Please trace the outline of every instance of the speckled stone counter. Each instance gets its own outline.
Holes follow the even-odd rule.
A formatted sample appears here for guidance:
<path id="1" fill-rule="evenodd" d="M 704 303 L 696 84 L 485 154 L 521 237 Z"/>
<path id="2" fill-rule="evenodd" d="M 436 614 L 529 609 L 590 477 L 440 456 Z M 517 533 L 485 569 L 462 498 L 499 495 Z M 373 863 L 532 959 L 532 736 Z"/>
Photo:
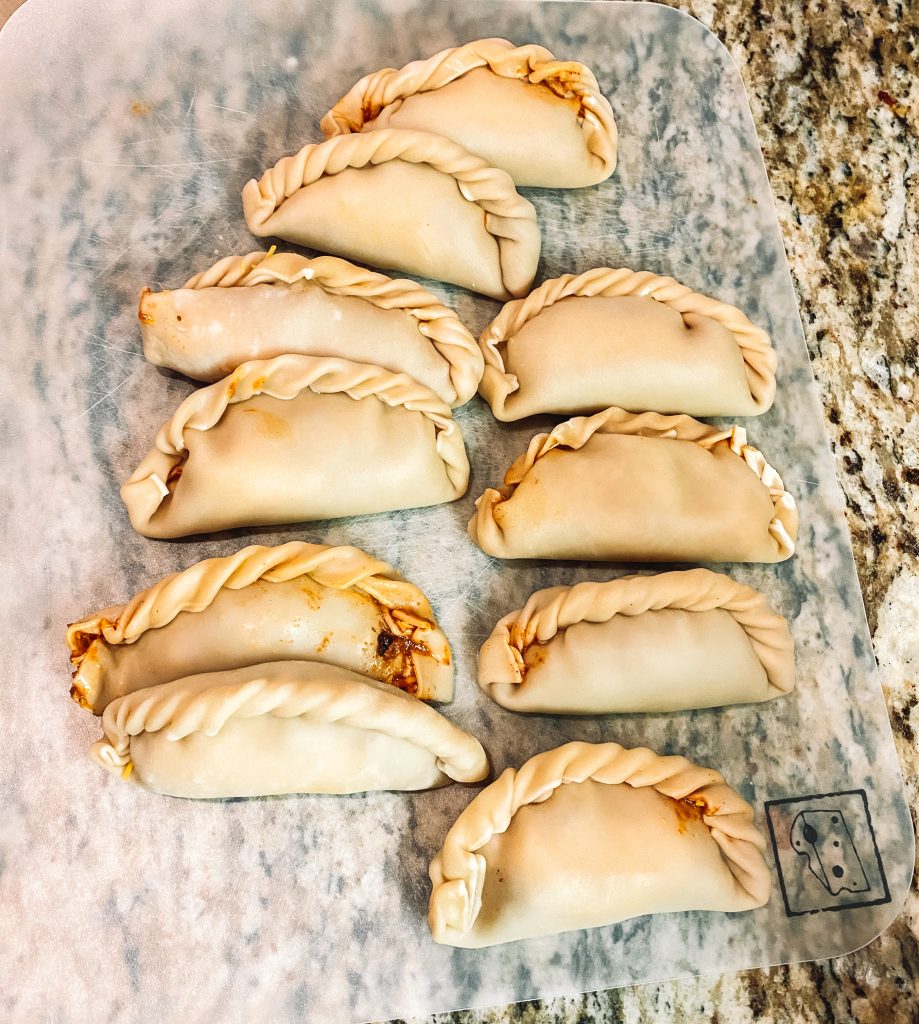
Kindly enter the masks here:
<path id="1" fill-rule="evenodd" d="M 919 5 L 897 0 L 774 0 L 693 0 L 669 3 L 694 15 L 721 38 L 740 67 L 760 136 L 841 483 L 867 612 L 914 817 L 919 794 L 919 567 L 919 243 Z M 437 1016 L 437 1024 L 562 1024 L 641 1021 L 802 1024 L 851 1021 L 860 1024 L 909 1024 L 919 1018 L 919 893 L 915 881 L 907 905 L 889 930 L 860 951 L 831 961 L 627 989 L 499 1009 Z"/>

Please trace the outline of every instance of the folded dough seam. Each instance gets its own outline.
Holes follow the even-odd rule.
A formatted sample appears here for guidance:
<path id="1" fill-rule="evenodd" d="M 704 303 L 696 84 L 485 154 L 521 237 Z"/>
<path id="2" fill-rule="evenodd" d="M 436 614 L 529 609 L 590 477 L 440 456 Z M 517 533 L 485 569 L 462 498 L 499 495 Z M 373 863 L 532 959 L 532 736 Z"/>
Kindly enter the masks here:
<path id="1" fill-rule="evenodd" d="M 743 629 L 766 673 L 770 686 L 783 695 L 794 688 L 793 642 L 786 620 L 771 608 L 763 594 L 723 574 L 702 568 L 645 575 L 632 575 L 601 582 L 584 581 L 569 587 L 556 587 L 533 592 L 523 607 L 502 617 L 485 643 L 480 654 L 480 662 L 488 655 L 488 683 L 523 684 L 527 669 L 523 656 L 530 645 L 547 643 L 570 626 L 580 623 L 604 623 L 619 615 L 631 617 L 665 609 L 703 612 L 718 609 L 726 611 Z"/>
<path id="2" fill-rule="evenodd" d="M 382 309 L 400 311 L 413 318 L 420 334 L 429 340 L 450 366 L 449 376 L 457 395 L 457 404 L 463 404 L 474 395 L 481 376 L 483 359 L 479 345 L 460 320 L 456 312 L 442 303 L 435 295 L 414 281 L 403 278 L 394 278 L 364 268 L 341 258 L 325 255 L 311 259 L 292 252 L 277 252 L 273 246 L 269 252 L 257 251 L 241 256 L 232 255 L 223 258 L 207 269 L 192 276 L 182 287 L 188 289 L 251 287 L 262 284 L 293 285 L 300 281 L 313 283 L 327 292 L 336 296 L 361 298 Z M 146 288 L 140 298 L 139 316 L 143 323 L 144 301 L 151 291 Z"/>
<path id="3" fill-rule="evenodd" d="M 508 396 L 519 389 L 518 377 L 507 371 L 502 350 L 510 338 L 543 310 L 568 297 L 648 297 L 668 306 L 679 313 L 705 316 L 725 327 L 734 337 L 743 357 L 747 382 L 760 414 L 773 404 L 776 388 L 777 355 L 766 332 L 757 326 L 737 307 L 697 292 L 669 277 L 646 271 L 603 267 L 589 270 L 579 275 L 569 274 L 544 282 L 525 297 L 507 302 L 495 318 L 484 330 L 480 338 L 485 364 L 480 390 L 490 406 L 502 408 Z"/>
<path id="4" fill-rule="evenodd" d="M 538 248 L 538 230 L 533 206 L 517 192 L 510 175 L 468 151 L 448 138 L 424 132 L 398 129 L 383 129 L 372 133 L 336 136 L 321 143 L 308 144 L 295 154 L 283 158 L 258 179 L 252 179 L 243 187 L 242 200 L 245 220 L 252 233 L 263 234 L 262 226 L 287 198 L 326 175 L 333 175 L 349 168 L 356 168 L 399 160 L 410 163 L 426 164 L 454 178 L 463 198 L 480 206 L 484 213 L 484 228 L 496 240 L 504 287 L 512 294 L 522 294 L 533 281 L 526 254 L 536 238 Z"/>
<path id="5" fill-rule="evenodd" d="M 745 428 L 735 425 L 728 428 L 717 428 L 683 414 L 667 416 L 653 412 L 634 414 L 612 407 L 589 417 L 574 417 L 560 424 L 550 432 L 535 435 L 524 452 L 512 464 L 505 474 L 503 489 L 487 488 L 476 501 L 476 513 L 472 521 L 477 530 L 485 526 L 501 533 L 501 525 L 494 519 L 493 511 L 502 501 L 507 500 L 537 461 L 556 448 L 581 449 L 596 432 L 673 439 L 693 442 L 706 450 L 726 440 L 732 452 L 741 458 L 767 489 L 773 504 L 775 514 L 768 526 L 768 532 L 776 543 L 781 559 L 794 553 L 794 537 L 797 531 L 797 509 L 792 495 L 786 491 L 779 473 L 768 464 L 759 450 L 747 444 Z"/>
<path id="6" fill-rule="evenodd" d="M 139 734 L 162 732 L 166 740 L 176 742 L 198 733 L 215 738 L 231 719 L 250 719 L 265 715 L 286 719 L 302 717 L 317 723 L 331 723 L 380 732 L 418 744 L 435 755 L 438 769 L 456 782 L 476 782 L 488 775 L 488 759 L 479 741 L 420 700 L 377 681 L 333 667 L 286 661 L 245 669 L 253 677 L 244 682 L 195 689 L 192 684 L 205 677 L 238 676 L 240 672 L 208 673 L 136 691 L 112 702 L 101 716 L 104 738 L 92 744 L 91 757 L 102 767 L 120 774 L 131 762 L 131 739 Z M 285 672 L 293 672 L 301 664 L 326 669 L 333 680 L 329 685 L 315 679 L 284 679 Z"/>
<path id="7" fill-rule="evenodd" d="M 615 171 L 617 151 L 617 131 L 611 106 L 601 92 L 595 74 L 581 62 L 556 60 L 550 50 L 536 44 L 517 46 L 502 38 L 486 38 L 443 50 L 427 58 L 411 62 L 400 69 L 387 68 L 364 76 L 322 117 L 320 126 L 327 138 L 359 131 L 368 123 L 376 119 L 385 107 L 399 104 L 411 95 L 438 89 L 477 68 L 484 67 L 501 77 L 522 79 L 533 84 L 544 84 L 561 98 L 576 98 L 579 102 L 578 118 L 584 128 L 589 152 L 599 159 L 607 177 Z"/>
<path id="8" fill-rule="evenodd" d="M 91 655 L 93 645 L 100 641 L 113 646 L 135 643 L 146 631 L 166 626 L 182 612 L 200 613 L 209 607 L 222 589 L 241 590 L 259 580 L 282 583 L 305 575 L 331 590 L 358 590 L 374 600 L 393 635 L 413 642 L 417 631 L 440 633 L 432 609 L 424 593 L 387 564 L 350 545 L 333 547 L 293 540 L 280 546 L 250 545 L 228 556 L 207 559 L 166 577 L 132 597 L 128 604 L 110 607 L 68 625 L 67 641 L 74 670 L 71 697 L 82 706 L 86 706 L 85 695 L 97 689 L 99 665 Z M 420 678 L 419 651 L 409 644 L 408 654 L 416 678 Z M 448 665 L 451 656 L 448 643 L 444 652 Z"/>
<path id="9" fill-rule="evenodd" d="M 472 800 L 448 832 L 440 852 L 432 860 L 429 873 L 433 885 L 429 909 L 429 926 L 436 941 L 449 941 L 449 932 L 468 933 L 481 909 L 487 863 L 478 852 L 495 835 L 506 831 L 519 808 L 548 800 L 559 786 L 591 780 L 609 785 L 626 784 L 635 788 L 650 786 L 665 797 L 701 807 L 703 821 L 719 847 L 748 910 L 767 903 L 772 880 L 763 856 L 766 842 L 754 823 L 752 807 L 715 770 L 696 766 L 682 756 L 662 756 L 647 748 L 627 749 L 616 743 L 593 744 L 574 741 L 531 758 L 519 769 L 507 768 L 500 777 Z"/>
<path id="10" fill-rule="evenodd" d="M 401 406 L 424 415 L 434 423 L 436 451 L 444 463 L 447 477 L 451 485 L 462 493 L 468 481 L 468 465 L 463 440 L 449 407 L 428 389 L 405 374 L 395 374 L 380 367 L 337 358 L 296 355 L 283 355 L 267 360 L 256 360 L 244 363 L 225 379 L 191 393 L 157 433 L 154 450 L 145 457 L 121 489 L 124 503 L 133 509 L 132 520 L 149 521 L 172 492 L 170 487 L 179 477 L 187 455 L 184 435 L 186 430 L 208 430 L 219 422 L 228 407 L 261 394 L 282 400 L 291 400 L 307 388 L 317 394 L 344 393 L 356 400 L 373 397 L 392 407 Z"/>

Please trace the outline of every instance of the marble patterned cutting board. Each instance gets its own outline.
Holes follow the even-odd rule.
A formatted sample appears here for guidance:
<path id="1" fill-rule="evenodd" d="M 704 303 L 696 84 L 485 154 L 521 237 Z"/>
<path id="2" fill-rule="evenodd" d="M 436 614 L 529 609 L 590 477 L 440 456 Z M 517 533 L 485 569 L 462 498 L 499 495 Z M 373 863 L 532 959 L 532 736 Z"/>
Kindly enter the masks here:
<path id="1" fill-rule="evenodd" d="M 892 920 L 908 889 L 913 839 L 835 479 L 756 134 L 737 71 L 717 40 L 689 17 L 652 5 L 506 2 L 166 2 L 32 0 L 0 36 L 0 320 L 4 328 L 2 391 L 4 542 L 10 566 L 0 599 L 8 635 L 2 653 L 7 698 L 1 721 L 0 890 L 7 941 L 0 944 L 0 1017 L 11 1020 L 354 1021 L 478 1005 L 834 955 L 866 943 Z M 797 555 L 780 566 L 729 566 L 733 576 L 765 591 L 792 623 L 800 668 L 796 693 L 769 705 L 665 716 L 521 719 L 489 702 L 474 684 L 475 652 L 497 618 L 538 587 L 623 574 L 635 567 L 495 562 L 470 545 L 464 532 L 474 499 L 549 420 L 498 426 L 478 399 L 458 413 L 474 469 L 468 497 L 441 508 L 166 543 L 133 535 L 117 490 L 191 384 L 144 363 L 135 318 L 140 288 L 176 286 L 220 256 L 257 248 L 242 222 L 239 193 L 246 180 L 319 134 L 318 118 L 361 74 L 485 34 L 536 42 L 592 65 L 615 110 L 621 138 L 620 166 L 610 182 L 573 193 L 525 190 L 539 214 L 544 243 L 540 279 L 601 265 L 647 267 L 739 305 L 772 334 L 781 357 L 777 405 L 746 428 L 798 499 L 802 525 Z M 204 557 L 294 538 L 358 545 L 392 562 L 428 593 L 456 652 L 458 684 L 448 715 L 483 740 L 496 771 L 569 739 L 644 744 L 716 767 L 754 804 L 776 878 L 769 907 L 746 915 L 668 915 L 480 951 L 456 951 L 432 944 L 425 923 L 428 861 L 471 793 L 458 785 L 435 793 L 192 803 L 152 796 L 104 775 L 86 756 L 99 724 L 70 702 L 63 624 Z M 854 891 L 838 890 L 817 861 L 794 852 L 795 827 L 821 811 L 841 816 L 861 873 Z M 497 303 L 434 282 L 431 286 L 477 331 L 495 314 Z"/>

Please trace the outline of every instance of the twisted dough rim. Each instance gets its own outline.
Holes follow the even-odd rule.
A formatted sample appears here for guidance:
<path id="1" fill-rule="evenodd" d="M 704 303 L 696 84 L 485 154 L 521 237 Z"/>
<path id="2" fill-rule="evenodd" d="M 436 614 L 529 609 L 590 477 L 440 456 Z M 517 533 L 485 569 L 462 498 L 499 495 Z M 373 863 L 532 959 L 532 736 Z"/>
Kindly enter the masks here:
<path id="1" fill-rule="evenodd" d="M 702 568 L 645 575 L 632 575 L 601 582 L 582 582 L 574 585 L 549 588 L 533 592 L 523 607 L 501 617 L 479 653 L 478 685 L 486 690 L 493 685 L 521 685 L 525 677 L 524 653 L 533 643 L 546 644 L 566 628 L 582 622 L 606 623 L 618 615 L 633 617 L 652 611 L 674 608 L 698 613 L 718 609 L 728 612 L 745 632 L 776 696 L 790 692 L 794 686 L 793 640 L 786 619 L 771 608 L 764 594 L 723 574 Z"/>
<path id="2" fill-rule="evenodd" d="M 737 307 L 694 291 L 673 278 L 646 271 L 603 267 L 593 269 L 579 275 L 569 274 L 543 282 L 526 297 L 508 302 L 483 332 L 479 341 L 486 364 L 479 391 L 498 417 L 504 412 L 508 397 L 520 388 L 518 378 L 506 369 L 503 350 L 510 338 L 519 332 L 524 325 L 547 308 L 568 297 L 614 297 L 633 296 L 653 299 L 673 309 L 682 316 L 686 314 L 708 317 L 726 328 L 733 336 L 742 354 L 747 382 L 758 415 L 768 410 L 775 399 L 777 355 L 766 332 L 757 326 Z"/>
<path id="3" fill-rule="evenodd" d="M 320 126 L 326 138 L 360 132 L 366 124 L 376 119 L 384 108 L 403 101 L 412 95 L 439 89 L 475 69 L 485 67 L 500 77 L 521 79 L 532 84 L 544 84 L 563 99 L 573 98 L 579 101 L 578 119 L 585 134 L 588 151 L 601 161 L 607 177 L 615 171 L 617 152 L 617 130 L 611 105 L 601 91 L 594 73 L 584 64 L 574 61 L 558 61 L 548 49 L 535 44 L 516 46 L 504 38 L 486 38 L 442 50 L 431 57 L 410 62 L 400 69 L 386 68 L 362 77 L 321 119 Z"/>
<path id="4" fill-rule="evenodd" d="M 176 741 L 198 732 L 215 737 L 230 719 L 248 719 L 267 714 L 280 718 L 308 717 L 311 721 L 340 724 L 383 732 L 425 748 L 436 756 L 438 769 L 457 782 L 478 782 L 488 774 L 487 756 L 479 741 L 420 700 L 353 672 L 318 663 L 290 661 L 256 665 L 248 669 L 203 674 L 212 678 L 249 672 L 253 677 L 243 682 L 215 685 L 202 690 L 187 686 L 203 676 L 193 676 L 140 690 L 112 700 L 102 715 L 103 738 L 92 745 L 91 756 L 102 767 L 119 774 L 130 762 L 130 740 L 141 733 L 163 732 L 167 740 Z M 307 678 L 291 678 L 298 670 L 307 667 Z M 309 678 L 313 674 L 328 678 Z"/>
<path id="5" fill-rule="evenodd" d="M 132 521 L 149 522 L 171 492 L 167 484 L 169 476 L 187 459 L 186 430 L 207 430 L 218 424 L 228 407 L 262 394 L 282 400 L 291 400 L 307 389 L 317 394 L 343 393 L 356 400 L 374 397 L 391 407 L 401 406 L 431 420 L 434 426 L 436 451 L 444 463 L 448 481 L 458 496 L 464 492 L 468 483 L 469 466 L 461 433 L 447 405 L 427 388 L 403 373 L 393 373 L 380 367 L 339 358 L 286 354 L 270 359 L 245 362 L 224 379 L 194 392 L 183 401 L 171 419 L 165 422 L 157 434 L 154 447 L 120 489 Z"/>
<path id="6" fill-rule="evenodd" d="M 482 351 L 455 311 L 445 305 L 433 294 L 416 282 L 371 271 L 340 258 L 326 255 L 310 259 L 299 254 L 273 251 L 223 257 L 209 268 L 192 276 L 182 287 L 186 289 L 249 287 L 261 284 L 292 285 L 299 281 L 310 281 L 331 295 L 361 298 L 382 309 L 402 311 L 413 319 L 420 334 L 430 341 L 440 355 L 448 362 L 457 405 L 465 404 L 476 392 L 484 365 Z"/>
<path id="7" fill-rule="evenodd" d="M 480 792 L 461 813 L 446 835 L 442 849 L 431 862 L 429 873 L 433 885 L 429 908 L 429 926 L 436 942 L 449 942 L 452 935 L 469 933 L 480 911 L 487 861 L 478 851 L 495 835 L 506 831 L 519 808 L 548 800 L 561 785 L 591 780 L 606 784 L 626 784 L 636 788 L 651 786 L 659 793 L 674 800 L 692 802 L 703 809 L 702 821 L 706 824 L 742 894 L 743 909 L 754 909 L 768 902 L 771 880 L 763 854 L 767 843 L 753 821 L 753 808 L 714 770 L 698 766 L 681 756 L 662 756 L 645 747 L 627 749 L 616 743 L 596 744 L 573 742 L 531 757 L 520 769 L 507 768 L 497 780 Z"/>
<path id="8" fill-rule="evenodd" d="M 747 443 L 745 428 L 735 425 L 728 428 L 717 428 L 686 415 L 664 415 L 654 412 L 632 414 L 616 407 L 611 407 L 590 417 L 574 417 L 560 424 L 549 433 L 537 434 L 532 438 L 526 451 L 515 460 L 505 474 L 504 489 L 487 488 L 476 501 L 476 513 L 472 519 L 471 528 L 480 520 L 492 519 L 496 506 L 507 500 L 536 462 L 555 448 L 576 450 L 584 446 L 595 433 L 627 435 L 691 441 L 708 451 L 721 442 L 727 442 L 732 452 L 740 458 L 768 490 L 774 509 L 774 515 L 767 529 L 776 544 L 781 560 L 794 553 L 798 524 L 798 514 L 794 499 L 785 489 L 779 473 L 768 464 L 760 451 Z"/>
<path id="9" fill-rule="evenodd" d="M 184 612 L 204 612 L 223 589 L 241 590 L 258 581 L 284 582 L 307 575 L 324 588 L 343 591 L 352 589 L 366 594 L 387 611 L 387 625 L 395 635 L 405 635 L 419 628 L 425 631 L 426 643 L 436 635 L 447 652 L 450 644 L 435 622 L 433 611 L 424 593 L 387 564 L 352 546 L 331 546 L 293 541 L 278 546 L 250 545 L 228 556 L 207 559 L 167 576 L 136 594 L 124 605 L 109 607 L 67 625 L 67 642 L 74 671 L 71 694 L 78 703 L 84 704 L 86 695 L 96 691 L 99 663 L 90 653 L 98 642 L 113 646 L 134 644 L 146 631 L 164 627 Z"/>
<path id="10" fill-rule="evenodd" d="M 346 169 L 376 165 L 398 159 L 410 163 L 423 163 L 454 178 L 463 198 L 480 206 L 484 213 L 484 227 L 496 240 L 504 286 L 511 295 L 521 295 L 532 285 L 532 249 L 540 247 L 535 207 L 518 193 L 511 176 L 443 136 L 424 132 L 396 129 L 382 129 L 371 133 L 335 136 L 320 143 L 307 144 L 295 154 L 282 158 L 259 179 L 247 181 L 242 193 L 244 216 L 250 231 L 261 236 L 271 234 L 270 218 L 285 200 L 325 175 L 334 175 Z"/>

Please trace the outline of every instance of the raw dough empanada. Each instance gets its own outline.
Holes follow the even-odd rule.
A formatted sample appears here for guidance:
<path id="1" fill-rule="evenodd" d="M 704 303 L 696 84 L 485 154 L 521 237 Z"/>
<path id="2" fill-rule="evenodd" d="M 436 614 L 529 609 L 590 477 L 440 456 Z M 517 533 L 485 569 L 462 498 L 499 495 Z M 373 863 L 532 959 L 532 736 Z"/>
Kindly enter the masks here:
<path id="1" fill-rule="evenodd" d="M 788 693 L 794 687 L 794 655 L 792 638 L 786 620 L 771 609 L 764 595 L 721 574 L 702 568 L 555 587 L 533 593 L 523 608 L 502 617 L 481 649 L 478 661 L 478 684 L 494 701 L 513 711 L 580 715 L 639 712 L 665 712 L 763 701 Z"/>
<path id="2" fill-rule="evenodd" d="M 126 605 L 112 606 L 69 625 L 67 638 L 75 673 L 70 695 L 82 706 L 100 715 L 111 701 L 127 693 L 194 674 L 231 669 L 278 660 L 309 660 L 338 665 L 393 685 L 422 699 L 445 701 L 452 699 L 453 671 L 450 648 L 423 593 L 388 565 L 351 546 L 333 547 L 294 541 L 276 547 L 252 545 L 226 557 L 210 558 L 167 577 L 133 597 Z"/>
<path id="3" fill-rule="evenodd" d="M 592 413 L 612 405 L 636 412 L 687 413 L 694 416 L 749 416 L 763 414 L 774 402 L 777 358 L 768 336 L 735 307 L 698 293 L 668 277 L 622 269 L 598 268 L 577 276 L 572 274 L 545 282 L 525 298 L 508 303 L 480 337 L 486 367 L 479 390 L 499 420 L 510 421 L 538 413 Z"/>
<path id="4" fill-rule="evenodd" d="M 531 440 L 528 448 L 506 472 L 504 490 L 487 489 L 479 499 L 468 529 L 472 538 L 486 553 L 503 558 L 549 558 L 635 561 L 778 562 L 793 554 L 798 522 L 794 500 L 758 450 L 748 445 L 743 427 L 719 429 L 686 416 L 636 415 L 612 408 L 588 418 L 574 418 Z"/>
<path id="5" fill-rule="evenodd" d="M 322 119 L 321 126 L 326 136 L 388 128 L 416 129 L 445 135 L 509 173 L 518 185 L 569 188 L 593 185 L 611 176 L 616 165 L 617 131 L 610 104 L 602 94 L 593 72 L 580 62 L 556 60 L 549 50 L 534 44 L 519 46 L 501 38 L 487 38 L 444 50 L 427 59 L 415 61 L 398 70 L 387 68 L 363 77 Z"/>
<path id="6" fill-rule="evenodd" d="M 429 869 L 433 885 L 428 921 L 435 942 L 473 949 L 543 935 L 607 925 L 644 914 L 698 910 L 737 912 L 759 908 L 768 902 L 771 876 L 763 857 L 765 839 L 754 824 L 752 808 L 712 769 L 695 766 L 682 756 L 661 756 L 646 748 L 626 749 L 615 743 L 593 744 L 573 742 L 533 757 L 518 770 L 510 768 L 472 800 L 453 825 Z"/>
<path id="7" fill-rule="evenodd" d="M 242 526 L 283 524 L 438 504 L 460 498 L 468 484 L 469 467 L 461 433 L 446 404 L 407 375 L 341 359 L 286 354 L 271 360 L 247 362 L 225 379 L 191 394 L 158 433 L 154 447 L 120 490 L 134 528 L 146 537 L 169 538 Z"/>
<path id="8" fill-rule="evenodd" d="M 415 697 L 339 667 L 314 662 L 286 661 L 191 676 L 122 696 L 109 704 L 102 716 L 104 738 L 92 745 L 92 757 L 102 767 L 142 787 L 163 794 L 191 798 L 249 797 L 298 793 L 347 793 L 382 790 L 418 790 L 483 779 L 489 771 L 485 752 L 477 740 Z"/>
<path id="9" fill-rule="evenodd" d="M 534 207 L 516 192 L 511 176 L 441 135 L 386 128 L 372 133 L 341 136 L 306 146 L 246 184 L 241 197 L 248 227 L 257 237 L 274 236 L 371 264 L 449 282 L 501 300 L 525 294 L 532 286 L 541 247 Z"/>
<path id="10" fill-rule="evenodd" d="M 146 359 L 157 365 L 171 368 L 199 380 L 217 381 L 245 361 L 290 353 L 340 357 L 380 365 L 393 372 L 405 372 L 452 406 L 462 405 L 474 395 L 484 366 L 481 350 L 458 316 L 420 285 L 408 280 L 395 280 L 331 256 L 310 259 L 294 253 L 255 252 L 242 257 L 229 256 L 192 278 L 180 289 L 157 292 L 145 289 L 140 299 L 139 315 Z"/>

